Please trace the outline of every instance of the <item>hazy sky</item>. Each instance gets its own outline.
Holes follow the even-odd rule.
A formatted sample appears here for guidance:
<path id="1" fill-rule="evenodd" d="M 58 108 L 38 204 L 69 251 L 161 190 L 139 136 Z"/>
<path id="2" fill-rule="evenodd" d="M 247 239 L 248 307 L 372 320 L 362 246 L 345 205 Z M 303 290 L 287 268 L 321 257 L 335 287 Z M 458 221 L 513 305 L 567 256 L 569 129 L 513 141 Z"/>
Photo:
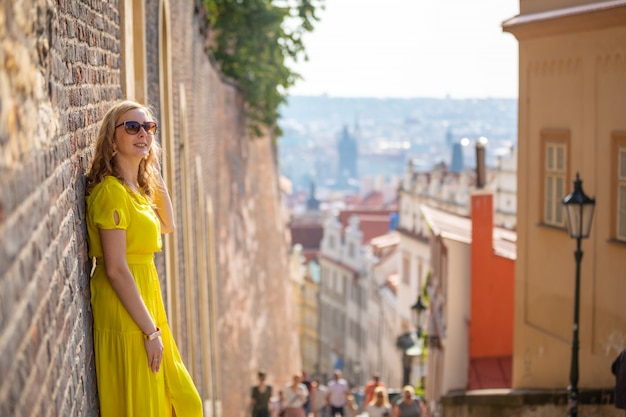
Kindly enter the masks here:
<path id="1" fill-rule="evenodd" d="M 289 90 L 290 95 L 327 95 L 335 97 L 444 97 L 448 95 L 454 98 L 517 97 L 518 75 L 518 43 L 512 34 L 502 32 L 501 22 L 519 13 L 519 0 L 325 0 L 326 7 L 314 32 L 306 35 L 305 42 L 310 61 L 295 64 L 293 68 L 305 78 Z"/>

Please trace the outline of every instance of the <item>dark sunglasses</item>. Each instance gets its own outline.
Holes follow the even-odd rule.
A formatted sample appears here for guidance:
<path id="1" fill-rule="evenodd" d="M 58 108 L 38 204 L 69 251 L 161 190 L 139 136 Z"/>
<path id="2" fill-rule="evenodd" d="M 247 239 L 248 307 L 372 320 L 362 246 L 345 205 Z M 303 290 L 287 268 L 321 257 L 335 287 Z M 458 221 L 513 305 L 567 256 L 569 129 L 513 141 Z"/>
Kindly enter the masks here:
<path id="1" fill-rule="evenodd" d="M 157 122 L 150 122 L 140 123 L 136 121 L 125 121 L 114 127 L 117 128 L 121 126 L 124 126 L 126 133 L 131 135 L 135 135 L 139 133 L 141 126 L 148 134 L 152 134 L 156 133 L 157 129 Z"/>

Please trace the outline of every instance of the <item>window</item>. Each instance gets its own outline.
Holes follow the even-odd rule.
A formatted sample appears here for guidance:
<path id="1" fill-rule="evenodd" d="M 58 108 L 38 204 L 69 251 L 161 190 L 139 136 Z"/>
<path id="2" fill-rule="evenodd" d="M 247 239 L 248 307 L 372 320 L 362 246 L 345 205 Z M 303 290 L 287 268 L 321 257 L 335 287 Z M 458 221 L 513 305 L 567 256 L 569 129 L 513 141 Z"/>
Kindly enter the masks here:
<path id="1" fill-rule="evenodd" d="M 568 154 L 569 132 L 563 131 L 543 131 L 542 136 L 543 164 L 543 223 L 553 226 L 560 227 L 565 227 L 565 220 L 561 202 L 563 196 L 566 195 L 566 189 L 568 161 Z"/>
<path id="2" fill-rule="evenodd" d="M 615 185 L 612 192 L 612 228 L 615 239 L 622 241 L 626 241 L 626 132 L 613 133 L 613 151 L 614 158 L 613 162 L 612 177 Z"/>

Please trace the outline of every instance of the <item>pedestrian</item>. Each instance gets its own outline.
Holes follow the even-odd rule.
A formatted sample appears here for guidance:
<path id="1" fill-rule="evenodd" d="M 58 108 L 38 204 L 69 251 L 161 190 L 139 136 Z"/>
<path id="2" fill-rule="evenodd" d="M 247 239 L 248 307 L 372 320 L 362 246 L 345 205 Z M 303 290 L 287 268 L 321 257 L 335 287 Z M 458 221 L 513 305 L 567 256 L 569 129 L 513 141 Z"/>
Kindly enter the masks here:
<path id="1" fill-rule="evenodd" d="M 611 371 L 614 376 L 616 381 L 614 389 L 614 404 L 616 408 L 621 409 L 626 409 L 626 349 L 620 352 L 620 353 L 613 362 L 611 366 Z"/>
<path id="2" fill-rule="evenodd" d="M 356 400 L 353 394 L 349 394 L 347 398 L 346 404 L 344 408 L 344 413 L 345 417 L 357 417 L 358 413 L 358 407 L 356 401 Z"/>
<path id="3" fill-rule="evenodd" d="M 309 393 L 309 396 L 308 396 L 306 401 L 303 406 L 305 413 L 306 416 L 308 417 L 311 410 L 311 398 L 313 393 L 312 392 L 312 386 L 311 381 L 305 371 L 302 371 L 302 380 L 301 382 L 306 386 Z"/>
<path id="4" fill-rule="evenodd" d="M 414 392 L 414 387 L 407 385 L 402 388 L 402 396 L 399 398 L 394 406 L 395 417 L 422 417 L 426 415 L 425 405 L 421 399 L 415 397 Z"/>
<path id="5" fill-rule="evenodd" d="M 113 106 L 104 116 L 96 140 L 92 163 L 87 176 L 86 195 L 86 219 L 88 236 L 89 256 L 96 261 L 90 283 L 94 338 L 95 365 L 101 417 L 160 417 L 175 414 L 179 416 L 199 417 L 203 416 L 201 399 L 180 356 L 168 324 L 156 269 L 153 260 L 155 252 L 161 251 L 162 244 L 161 233 L 170 233 L 175 229 L 173 210 L 169 194 L 160 172 L 160 148 L 155 139 L 157 124 L 149 108 L 133 101 L 121 101 Z"/>
<path id="6" fill-rule="evenodd" d="M 311 408 L 313 412 L 314 417 L 327 417 L 330 412 L 327 408 L 327 396 L 328 390 L 326 386 L 317 379 L 313 379 L 312 383 L 311 404 Z"/>
<path id="7" fill-rule="evenodd" d="M 305 417 L 303 406 L 309 395 L 309 393 L 305 385 L 301 382 L 302 376 L 300 373 L 293 375 L 291 383 L 284 387 L 283 391 L 284 399 L 283 409 L 282 409 L 284 417 Z"/>
<path id="8" fill-rule="evenodd" d="M 269 409 L 270 399 L 272 395 L 272 386 L 266 384 L 266 373 L 262 371 L 257 372 L 258 381 L 258 385 L 256 385 L 251 388 L 251 395 L 249 405 L 252 417 L 269 417 Z"/>
<path id="9" fill-rule="evenodd" d="M 278 395 L 271 398 L 271 416 L 274 417 L 279 417 L 281 414 L 282 407 L 284 403 L 284 395 L 282 390 L 278 390 Z"/>
<path id="10" fill-rule="evenodd" d="M 371 402 L 374 397 L 374 393 L 375 389 L 379 386 L 386 386 L 380 381 L 380 377 L 378 373 L 374 373 L 371 380 L 367 383 L 364 389 L 364 397 L 363 404 L 367 405 Z"/>
<path id="11" fill-rule="evenodd" d="M 391 417 L 392 409 L 388 399 L 387 393 L 385 387 L 380 386 L 375 389 L 374 393 L 374 397 L 371 402 L 367 406 L 367 412 L 369 417 Z"/>
<path id="12" fill-rule="evenodd" d="M 348 395 L 350 395 L 349 387 L 346 380 L 342 378 L 342 374 L 341 370 L 337 369 L 333 373 L 333 378 L 329 381 L 328 385 L 327 404 L 330 406 L 331 416 L 334 417 L 338 414 L 343 417 L 344 415 L 344 409 Z"/>

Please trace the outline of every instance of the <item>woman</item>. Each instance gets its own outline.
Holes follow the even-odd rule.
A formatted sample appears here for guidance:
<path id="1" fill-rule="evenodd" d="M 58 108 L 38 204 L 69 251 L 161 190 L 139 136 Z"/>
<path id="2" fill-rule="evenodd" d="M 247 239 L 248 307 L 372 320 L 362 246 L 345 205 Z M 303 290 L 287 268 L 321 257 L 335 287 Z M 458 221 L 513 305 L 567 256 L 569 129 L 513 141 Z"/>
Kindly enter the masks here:
<path id="1" fill-rule="evenodd" d="M 161 234 L 174 231 L 174 216 L 169 194 L 159 171 L 159 146 L 154 140 L 157 124 L 148 108 L 131 101 L 123 101 L 112 107 L 104 117 L 97 137 L 92 164 L 87 177 L 87 225 L 90 257 L 96 261 L 91 280 L 91 301 L 93 313 L 94 343 L 97 383 L 102 417 L 170 417 L 202 417 L 202 403 L 194 384 L 181 359 L 168 325 L 156 270 L 153 260 L 154 253 L 161 250 Z"/>
<path id="2" fill-rule="evenodd" d="M 350 394 L 347 398 L 346 405 L 344 408 L 344 417 L 357 417 L 358 413 L 358 409 L 356 401 L 354 395 Z"/>
<path id="3" fill-rule="evenodd" d="M 395 412 L 395 417 L 421 417 L 426 415 L 423 403 L 419 400 L 414 397 L 414 391 L 412 386 L 407 385 L 402 388 L 402 396 L 396 403 L 394 408 Z"/>
<path id="4" fill-rule="evenodd" d="M 292 379 L 292 383 L 286 386 L 283 390 L 284 399 L 282 404 L 284 412 L 282 415 L 285 417 L 306 417 L 303 406 L 309 396 L 309 392 L 305 385 L 301 382 L 302 378 L 300 374 L 295 374 Z"/>
<path id="5" fill-rule="evenodd" d="M 386 389 L 382 386 L 377 386 L 374 391 L 374 396 L 372 400 L 367 407 L 367 412 L 369 417 L 378 417 L 391 416 L 391 407 L 387 397 Z"/>
<path id="6" fill-rule="evenodd" d="M 253 387 L 251 391 L 250 406 L 252 414 L 252 417 L 269 417 L 269 406 L 273 388 L 265 383 L 266 375 L 264 372 L 258 372 L 257 377 L 258 375 L 259 384 Z"/>

